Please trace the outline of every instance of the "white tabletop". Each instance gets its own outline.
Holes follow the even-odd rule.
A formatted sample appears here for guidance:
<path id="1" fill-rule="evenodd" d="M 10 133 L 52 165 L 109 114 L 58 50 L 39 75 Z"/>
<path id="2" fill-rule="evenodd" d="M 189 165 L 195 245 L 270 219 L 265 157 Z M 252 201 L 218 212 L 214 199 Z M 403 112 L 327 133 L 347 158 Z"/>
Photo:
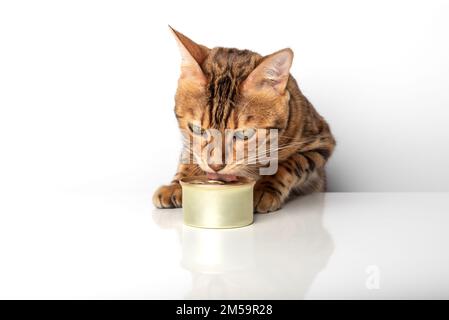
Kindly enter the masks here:
<path id="1" fill-rule="evenodd" d="M 36 190 L 35 195 L 24 198 L 8 196 L 0 203 L 0 298 L 32 298 L 45 299 L 88 298 L 163 299 L 222 298 L 229 299 L 250 298 L 298 299 L 359 298 L 449 298 L 449 193 L 338 193 L 318 194 L 293 200 L 277 213 L 256 216 L 254 224 L 240 229 L 220 230 L 199 229 L 182 225 L 182 210 L 155 210 L 151 203 L 151 194 L 116 192 L 106 194 L 52 193 Z"/>

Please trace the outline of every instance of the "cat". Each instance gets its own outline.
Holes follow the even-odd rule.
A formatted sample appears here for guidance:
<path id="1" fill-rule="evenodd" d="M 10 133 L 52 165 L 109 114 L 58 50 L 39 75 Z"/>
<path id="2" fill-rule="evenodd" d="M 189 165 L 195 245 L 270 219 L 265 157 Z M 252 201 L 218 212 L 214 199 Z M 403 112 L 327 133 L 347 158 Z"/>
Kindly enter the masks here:
<path id="1" fill-rule="evenodd" d="M 336 142 L 326 121 L 317 112 L 300 90 L 290 71 L 293 59 L 293 51 L 287 48 L 263 57 L 253 51 L 219 47 L 211 49 L 196 43 L 181 33 L 170 27 L 179 47 L 182 59 L 181 72 L 175 97 L 175 113 L 180 129 L 193 135 L 212 129 L 223 131 L 228 128 L 236 130 L 249 128 L 278 130 L 277 171 L 270 175 L 260 175 L 254 169 L 255 164 L 246 164 L 238 161 L 222 164 L 211 164 L 201 157 L 197 163 L 181 162 L 173 179 L 169 185 L 162 186 L 154 193 L 153 200 L 154 205 L 159 208 L 169 208 L 182 207 L 182 194 L 179 180 L 186 177 L 206 174 L 215 177 L 225 177 L 248 176 L 256 180 L 254 188 L 254 213 L 266 213 L 276 211 L 292 196 L 326 191 L 325 164 L 333 152 Z"/>

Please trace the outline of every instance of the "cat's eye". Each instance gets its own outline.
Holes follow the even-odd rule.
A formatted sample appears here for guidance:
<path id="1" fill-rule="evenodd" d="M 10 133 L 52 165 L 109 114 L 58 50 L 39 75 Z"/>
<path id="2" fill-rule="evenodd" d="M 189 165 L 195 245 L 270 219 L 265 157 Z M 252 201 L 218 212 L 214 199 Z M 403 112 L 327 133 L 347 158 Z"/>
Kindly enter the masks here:
<path id="1" fill-rule="evenodd" d="M 190 123 L 189 122 L 188 126 L 191 132 L 195 134 L 200 135 L 204 133 L 204 129 L 197 125 Z"/>
<path id="2" fill-rule="evenodd" d="M 254 129 L 246 129 L 242 130 L 239 130 L 235 131 L 234 136 L 236 139 L 243 140 L 249 140 L 256 132 L 256 130 Z"/>

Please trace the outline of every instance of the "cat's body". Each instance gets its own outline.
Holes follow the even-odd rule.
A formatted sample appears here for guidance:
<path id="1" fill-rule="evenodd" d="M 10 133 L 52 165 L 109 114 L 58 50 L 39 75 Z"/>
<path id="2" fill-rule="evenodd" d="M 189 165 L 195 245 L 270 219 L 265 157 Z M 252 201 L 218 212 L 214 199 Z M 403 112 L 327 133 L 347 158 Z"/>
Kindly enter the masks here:
<path id="1" fill-rule="evenodd" d="M 255 212 L 265 213 L 277 210 L 292 195 L 325 191 L 326 185 L 325 164 L 333 151 L 335 142 L 328 125 L 301 92 L 295 80 L 289 73 L 293 55 L 290 49 L 285 49 L 265 57 L 251 51 L 223 48 L 209 49 L 195 43 L 178 32 L 174 31 L 183 57 L 182 71 L 177 90 L 175 112 L 181 129 L 187 130 L 193 121 L 206 130 L 210 128 L 218 130 L 247 128 L 268 129 L 278 129 L 278 169 L 274 175 L 262 175 L 255 174 L 254 166 L 241 164 L 236 162 L 223 165 L 211 165 L 200 159 L 199 163 L 180 164 L 171 184 L 160 188 L 154 193 L 153 202 L 159 208 L 182 207 L 182 195 L 179 180 L 185 177 L 206 174 L 251 176 L 257 180 L 254 193 L 254 204 Z"/>

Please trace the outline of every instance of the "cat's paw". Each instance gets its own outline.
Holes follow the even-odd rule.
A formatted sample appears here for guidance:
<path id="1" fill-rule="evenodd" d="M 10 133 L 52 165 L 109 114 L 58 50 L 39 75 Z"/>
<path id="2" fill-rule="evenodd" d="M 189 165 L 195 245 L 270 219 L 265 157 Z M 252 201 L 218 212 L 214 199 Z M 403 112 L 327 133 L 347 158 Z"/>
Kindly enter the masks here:
<path id="1" fill-rule="evenodd" d="M 170 185 L 161 186 L 159 189 L 157 189 L 153 196 L 153 204 L 158 208 L 178 208 L 182 207 L 182 190 L 180 184 L 172 184 Z"/>
<path id="2" fill-rule="evenodd" d="M 280 196 L 272 191 L 265 189 L 255 189 L 254 194 L 254 211 L 257 213 L 267 213 L 275 211 L 281 208 L 282 202 Z"/>

